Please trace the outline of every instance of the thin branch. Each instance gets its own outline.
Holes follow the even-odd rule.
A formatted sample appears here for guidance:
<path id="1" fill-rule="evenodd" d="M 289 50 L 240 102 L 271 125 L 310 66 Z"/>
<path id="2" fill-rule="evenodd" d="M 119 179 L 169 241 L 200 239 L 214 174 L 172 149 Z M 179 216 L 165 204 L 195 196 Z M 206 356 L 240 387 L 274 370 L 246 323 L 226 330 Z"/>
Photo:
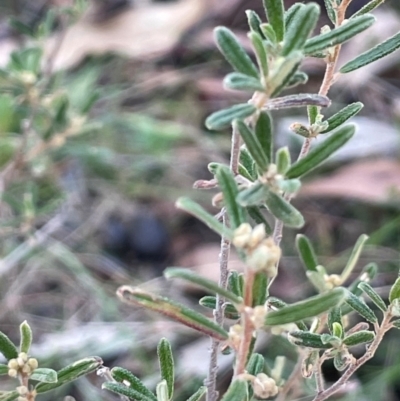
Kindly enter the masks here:
<path id="1" fill-rule="evenodd" d="M 218 354 L 220 341 L 211 338 L 211 348 L 208 375 L 205 381 L 207 392 L 206 401 L 217 401 L 218 397 L 218 393 L 216 389 L 218 366 Z M 222 236 L 219 263 L 220 272 L 219 283 L 220 287 L 226 288 L 228 283 L 228 277 L 229 273 L 228 268 L 228 264 L 230 249 L 230 241 Z M 232 129 L 230 168 L 234 175 L 238 174 L 239 159 L 240 153 L 240 136 L 236 129 Z M 222 326 L 224 318 L 224 312 L 223 307 L 224 303 L 224 299 L 217 294 L 216 303 L 216 308 L 214 311 L 214 320 L 218 325 Z M 225 214 L 223 216 L 223 222 L 225 226 L 227 223 L 227 218 Z"/>
<path id="2" fill-rule="evenodd" d="M 207 401 L 217 401 L 218 397 L 218 393 L 216 387 L 218 368 L 218 354 L 220 341 L 211 338 L 211 351 L 208 375 L 207 379 L 204 381 L 207 388 Z M 227 288 L 228 276 L 228 264 L 230 249 L 230 241 L 222 236 L 221 243 L 221 247 L 219 259 L 220 274 L 219 285 L 223 288 Z M 214 321 L 221 326 L 222 326 L 224 318 L 224 312 L 223 308 L 224 302 L 224 298 L 217 294 L 216 301 L 216 308 L 214 311 Z M 224 224 L 226 224 L 226 217 L 224 214 L 223 219 Z"/>
<path id="3" fill-rule="evenodd" d="M 392 328 L 390 321 L 391 317 L 390 313 L 385 313 L 384 318 L 376 333 L 376 336 L 373 342 L 368 346 L 367 345 L 367 350 L 363 356 L 359 358 L 356 362 L 347 369 L 338 381 L 334 383 L 331 387 L 316 395 L 313 401 L 321 401 L 325 400 L 335 393 L 344 385 L 345 385 L 352 375 L 363 365 L 369 360 L 373 358 L 378 347 L 382 341 L 385 333 Z"/>

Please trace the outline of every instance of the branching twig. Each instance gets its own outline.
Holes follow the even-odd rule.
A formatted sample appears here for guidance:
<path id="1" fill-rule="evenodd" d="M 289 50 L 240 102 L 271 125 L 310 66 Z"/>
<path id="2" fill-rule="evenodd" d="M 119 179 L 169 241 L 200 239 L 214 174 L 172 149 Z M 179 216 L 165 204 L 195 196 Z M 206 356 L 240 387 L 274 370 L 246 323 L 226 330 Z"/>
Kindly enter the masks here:
<path id="1" fill-rule="evenodd" d="M 376 336 L 372 343 L 367 347 L 367 350 L 364 355 L 357 360 L 346 370 L 339 380 L 332 385 L 332 386 L 318 394 L 316 396 L 312 401 L 321 401 L 325 400 L 339 390 L 342 386 L 346 384 L 350 377 L 363 365 L 374 356 L 377 349 L 383 339 L 385 333 L 392 328 L 390 321 L 391 317 L 390 313 L 385 313 L 383 320 L 376 332 Z"/>

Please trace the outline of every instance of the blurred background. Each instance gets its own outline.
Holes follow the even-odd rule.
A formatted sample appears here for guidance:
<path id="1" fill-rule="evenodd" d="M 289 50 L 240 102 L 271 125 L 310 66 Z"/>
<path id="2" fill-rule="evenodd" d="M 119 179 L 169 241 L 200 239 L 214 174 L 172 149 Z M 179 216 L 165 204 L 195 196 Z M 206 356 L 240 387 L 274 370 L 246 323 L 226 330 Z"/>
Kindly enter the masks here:
<path id="1" fill-rule="evenodd" d="M 251 8 L 263 15 L 262 0 L 36 0 L 0 0 L 0 329 L 18 342 L 18 325 L 27 319 L 35 335 L 32 352 L 43 366 L 57 368 L 87 355 L 100 355 L 108 366 L 123 366 L 153 385 L 159 380 L 154 348 L 162 335 L 172 341 L 178 363 L 176 401 L 184 400 L 202 381 L 207 373 L 209 341 L 178 325 L 147 312 L 120 305 L 114 293 L 121 284 L 139 285 L 191 305 L 211 317 L 209 310 L 202 310 L 197 301 L 204 293 L 178 283 L 166 284 L 160 274 L 167 265 L 189 267 L 217 281 L 219 238 L 195 219 L 175 209 L 174 202 L 181 195 L 190 196 L 216 215 L 210 201 L 212 192 L 191 189 L 195 180 L 212 178 L 206 167 L 210 161 L 228 162 L 230 143 L 229 132 L 208 132 L 203 125 L 207 114 L 247 98 L 239 92 L 225 92 L 221 79 L 231 70 L 213 44 L 212 30 L 215 25 L 229 26 L 246 44 L 247 23 L 245 10 Z M 341 270 L 359 234 L 366 233 L 371 237 L 355 271 L 374 261 L 380 269 L 373 282 L 384 299 L 398 274 L 400 243 L 400 51 L 382 61 L 340 78 L 329 94 L 334 103 L 326 113 L 330 115 L 348 103 L 361 100 L 366 106 L 353 120 L 358 126 L 356 137 L 322 167 L 307 178 L 294 203 L 304 214 L 307 222 L 302 231 L 312 239 L 322 264 L 332 273 Z M 352 380 L 352 393 L 337 395 L 339 400 L 400 400 L 400 333 L 391 331 L 376 357 Z M 290 302 L 313 293 L 294 248 L 295 230 L 284 230 L 282 267 L 272 293 Z M 375 12 L 378 21 L 366 32 L 344 46 L 340 65 L 400 30 L 400 2 L 389 0 Z M 295 158 L 302 142 L 287 130 L 290 124 L 306 119 L 305 111 L 274 112 L 277 145 L 288 144 Z M 70 395 L 77 400 L 113 400 L 112 395 L 100 390 L 101 377 L 82 378 L 78 385 L 60 388 L 57 399 Z M 288 371 L 297 358 L 292 347 L 279 337 L 265 337 L 261 351 L 269 360 L 274 360 L 278 348 L 286 351 Z M 302 68 L 310 78 L 300 92 L 318 92 L 325 66 L 321 59 L 307 59 Z M 232 356 L 222 356 L 220 366 L 221 389 L 228 384 Z M 349 12 L 355 12 L 368 1 L 353 0 Z M 335 380 L 338 374 L 326 363 L 327 380 Z M 230 267 L 240 269 L 241 264 L 233 252 Z M 22 143 L 28 152 L 25 158 L 17 152 Z M 0 386 L 7 389 L 11 382 L 2 380 Z M 320 26 L 330 22 L 324 14 Z M 285 0 L 287 8 L 295 1 Z"/>

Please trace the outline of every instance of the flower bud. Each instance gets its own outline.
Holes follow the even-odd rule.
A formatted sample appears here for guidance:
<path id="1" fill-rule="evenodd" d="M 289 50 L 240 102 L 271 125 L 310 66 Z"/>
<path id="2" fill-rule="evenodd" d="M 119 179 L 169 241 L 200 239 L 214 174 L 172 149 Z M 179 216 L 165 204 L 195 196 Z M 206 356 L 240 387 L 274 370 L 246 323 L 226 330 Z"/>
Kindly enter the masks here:
<path id="1" fill-rule="evenodd" d="M 260 305 L 253 308 L 252 313 L 250 317 L 250 319 L 252 322 L 255 329 L 258 329 L 264 326 L 265 320 L 265 319 L 267 312 L 265 306 Z"/>
<path id="2" fill-rule="evenodd" d="M 243 332 L 243 328 L 241 325 L 237 324 L 232 326 L 231 325 L 229 332 L 229 343 L 233 349 L 234 348 L 236 350 L 238 349 L 241 341 L 241 339 Z"/>
<path id="3" fill-rule="evenodd" d="M 9 369 L 8 371 L 8 375 L 11 377 L 17 377 L 18 373 L 19 372 L 15 369 Z"/>
<path id="4" fill-rule="evenodd" d="M 27 362 L 29 366 L 30 366 L 32 370 L 35 370 L 38 366 L 38 362 L 36 358 L 29 358 L 29 360 Z"/>
<path id="5" fill-rule="evenodd" d="M 247 245 L 251 237 L 252 229 L 251 225 L 248 223 L 242 223 L 234 232 L 234 234 L 232 242 L 236 247 L 241 248 L 245 248 Z"/>
<path id="6" fill-rule="evenodd" d="M 259 373 L 256 377 L 253 383 L 253 386 L 254 394 L 258 397 L 263 399 L 270 398 L 278 394 L 279 390 L 279 389 L 274 380 L 263 373 Z"/>
<path id="7" fill-rule="evenodd" d="M 264 239 L 266 235 L 265 228 L 264 224 L 260 224 L 253 228 L 253 229 L 250 235 L 248 245 L 251 249 L 259 245 Z"/>
<path id="8" fill-rule="evenodd" d="M 8 363 L 8 367 L 11 369 L 18 369 L 19 367 L 17 359 L 13 358 L 14 359 L 10 359 Z"/>

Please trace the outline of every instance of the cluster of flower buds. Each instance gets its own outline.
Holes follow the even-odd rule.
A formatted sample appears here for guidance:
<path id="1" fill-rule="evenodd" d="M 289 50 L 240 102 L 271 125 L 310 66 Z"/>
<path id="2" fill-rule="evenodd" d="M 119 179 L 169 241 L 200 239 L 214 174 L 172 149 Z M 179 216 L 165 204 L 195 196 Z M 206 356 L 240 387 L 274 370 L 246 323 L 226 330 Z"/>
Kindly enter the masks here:
<path id="1" fill-rule="evenodd" d="M 244 251 L 246 256 L 246 263 L 250 269 L 258 271 L 265 271 L 268 277 L 274 277 L 276 274 L 276 266 L 281 255 L 281 251 L 272 238 L 266 236 L 265 228 L 264 224 L 257 225 L 254 229 L 247 223 L 243 223 L 234 231 L 233 244 Z"/>
<path id="2" fill-rule="evenodd" d="M 263 399 L 267 399 L 273 397 L 277 395 L 279 391 L 279 389 L 274 379 L 270 377 L 264 373 L 258 373 L 253 382 L 253 390 L 256 397 Z"/>
<path id="3" fill-rule="evenodd" d="M 28 358 L 28 356 L 24 351 L 18 354 L 18 358 L 10 359 L 8 363 L 8 375 L 11 377 L 16 377 L 20 374 L 27 376 L 31 375 L 32 372 L 38 367 L 38 363 L 37 359 L 33 358 Z"/>

